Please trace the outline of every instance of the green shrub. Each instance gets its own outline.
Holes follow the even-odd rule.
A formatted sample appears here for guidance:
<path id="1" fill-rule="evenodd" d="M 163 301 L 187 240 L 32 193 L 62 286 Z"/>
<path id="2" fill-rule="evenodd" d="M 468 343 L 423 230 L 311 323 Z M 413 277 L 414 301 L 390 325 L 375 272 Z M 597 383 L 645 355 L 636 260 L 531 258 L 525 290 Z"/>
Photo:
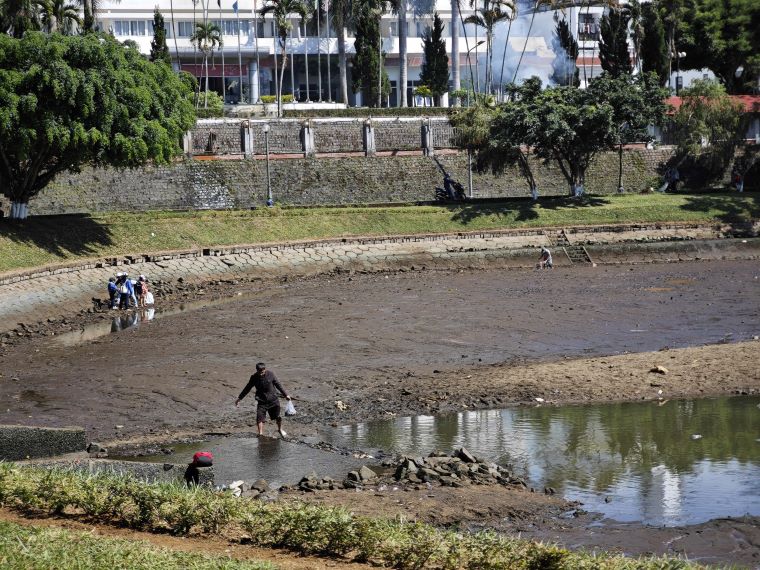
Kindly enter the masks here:
<path id="1" fill-rule="evenodd" d="M 272 104 L 277 102 L 277 98 L 276 95 L 265 95 L 260 97 L 262 103 L 267 104 Z M 294 101 L 294 98 L 292 94 L 286 94 L 282 96 L 282 103 L 290 103 Z"/>
<path id="2" fill-rule="evenodd" d="M 296 503 L 265 504 L 201 487 L 189 489 L 177 483 L 144 484 L 133 479 L 106 474 L 92 476 L 72 471 L 33 469 L 0 463 L 0 505 L 40 512 L 62 512 L 68 508 L 79 509 L 91 516 L 99 516 L 103 521 L 147 531 L 170 531 L 180 536 L 196 531 L 219 534 L 228 529 L 246 532 L 255 546 L 286 548 L 296 552 L 349 557 L 361 561 L 408 570 L 435 568 L 442 570 L 517 570 L 605 569 L 677 570 L 697 567 L 684 561 L 670 558 L 632 560 L 621 557 L 573 553 L 555 546 L 501 536 L 491 531 L 474 534 L 443 531 L 423 523 L 354 516 L 343 509 Z"/>

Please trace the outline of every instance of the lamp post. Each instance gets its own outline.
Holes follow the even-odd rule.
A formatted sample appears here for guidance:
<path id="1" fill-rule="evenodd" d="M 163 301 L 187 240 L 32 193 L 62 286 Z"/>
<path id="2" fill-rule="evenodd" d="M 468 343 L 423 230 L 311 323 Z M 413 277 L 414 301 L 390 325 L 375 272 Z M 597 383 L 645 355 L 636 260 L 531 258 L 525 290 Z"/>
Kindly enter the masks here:
<path id="1" fill-rule="evenodd" d="M 676 96 L 678 96 L 683 86 L 682 79 L 680 75 L 680 58 L 685 57 L 687 53 L 683 52 L 676 52 Z"/>
<path id="2" fill-rule="evenodd" d="M 467 50 L 467 54 L 468 66 L 470 71 L 471 81 L 471 89 L 475 94 L 475 81 L 474 77 L 471 63 L 470 58 L 470 53 L 479 46 L 486 42 L 484 40 L 480 40 L 474 45 L 469 49 Z M 476 67 L 478 63 L 476 60 Z"/>
<path id="3" fill-rule="evenodd" d="M 628 121 L 624 121 L 619 127 L 618 131 L 619 153 L 619 166 L 618 189 L 618 193 L 623 193 L 624 189 L 622 183 L 623 168 L 622 164 L 623 148 L 623 134 L 629 127 Z"/>
<path id="4" fill-rule="evenodd" d="M 271 181 L 270 169 L 269 148 L 269 137 L 270 127 L 269 123 L 264 123 L 263 129 L 265 140 L 266 165 L 267 183 L 267 198 L 266 205 L 271 208 L 274 204 L 272 196 Z"/>

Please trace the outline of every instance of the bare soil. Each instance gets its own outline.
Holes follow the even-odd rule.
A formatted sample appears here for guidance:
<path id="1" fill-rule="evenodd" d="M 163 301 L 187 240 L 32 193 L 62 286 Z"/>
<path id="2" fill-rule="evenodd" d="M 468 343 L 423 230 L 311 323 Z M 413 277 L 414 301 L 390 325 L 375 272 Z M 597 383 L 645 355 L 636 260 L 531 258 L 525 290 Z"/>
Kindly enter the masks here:
<path id="1" fill-rule="evenodd" d="M 317 435 L 321 427 L 384 417 L 522 405 L 558 404 L 695 397 L 760 391 L 760 318 L 760 268 L 753 262 L 717 261 L 650 265 L 564 268 L 551 271 L 499 270 L 452 273 L 423 271 L 372 275 L 343 275 L 273 284 L 241 282 L 218 289 L 233 300 L 156 318 L 124 331 L 77 344 L 74 337 L 49 336 L 50 329 L 18 337 L 0 347 L 0 422 L 55 426 L 85 425 L 90 439 L 141 446 L 209 432 L 250 431 L 255 421 L 255 405 L 247 401 L 235 409 L 234 400 L 258 361 L 265 360 L 296 399 L 299 415 L 287 425 L 294 439 Z M 756 519 L 717 521 L 680 529 L 660 529 L 631 525 L 591 526 L 592 516 L 561 517 L 575 507 L 557 498 L 506 489 L 481 487 L 433 492 L 323 492 L 303 496 L 308 500 L 345 504 L 357 512 L 408 516 L 444 526 L 489 526 L 576 546 L 616 548 L 631 554 L 685 551 L 708 562 L 733 562 L 756 567 L 760 551 Z M 94 333 L 84 326 L 102 315 L 82 315 L 66 323 L 83 339 Z M 205 285 L 204 297 L 215 296 L 215 285 Z M 667 368 L 665 375 L 650 371 L 658 365 Z M 176 307 L 176 296 L 161 300 Z"/>

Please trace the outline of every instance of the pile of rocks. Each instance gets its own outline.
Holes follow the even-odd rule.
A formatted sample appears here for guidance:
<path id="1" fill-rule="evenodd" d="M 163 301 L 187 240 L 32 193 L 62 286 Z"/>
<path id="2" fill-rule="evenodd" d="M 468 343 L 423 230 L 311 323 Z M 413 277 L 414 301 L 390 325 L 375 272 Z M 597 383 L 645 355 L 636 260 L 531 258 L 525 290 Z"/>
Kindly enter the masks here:
<path id="1" fill-rule="evenodd" d="M 469 485 L 484 485 L 497 484 L 527 487 L 526 483 L 520 478 L 516 477 L 507 469 L 492 462 L 477 458 L 464 447 L 457 450 L 451 455 L 437 451 L 424 458 L 403 457 L 395 467 L 394 477 L 397 482 L 416 486 L 427 483 L 453 487 L 461 487 Z"/>
<path id="2" fill-rule="evenodd" d="M 513 475 L 507 468 L 475 457 L 465 448 L 460 448 L 450 455 L 443 452 L 436 451 L 423 458 L 402 457 L 396 460 L 384 462 L 378 472 L 366 466 L 362 466 L 359 470 L 349 472 L 345 480 L 340 482 L 328 477 L 320 478 L 313 472 L 301 479 L 296 488 L 302 491 L 311 492 L 323 490 L 361 488 L 365 486 L 379 486 L 390 484 L 400 487 L 420 489 L 424 487 L 438 486 L 461 487 L 471 485 L 490 485 L 497 484 L 527 488 L 525 481 Z"/>

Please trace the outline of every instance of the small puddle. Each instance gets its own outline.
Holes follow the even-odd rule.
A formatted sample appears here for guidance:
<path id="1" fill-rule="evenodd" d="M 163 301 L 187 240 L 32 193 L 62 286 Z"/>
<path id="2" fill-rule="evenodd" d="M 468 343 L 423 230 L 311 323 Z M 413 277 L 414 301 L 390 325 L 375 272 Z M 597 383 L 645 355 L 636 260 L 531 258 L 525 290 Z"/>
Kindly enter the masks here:
<path id="1" fill-rule="evenodd" d="M 110 319 L 105 319 L 100 322 L 87 325 L 78 330 L 64 333 L 57 336 L 51 340 L 57 344 L 68 347 L 92 341 L 107 335 L 136 328 L 153 320 L 186 312 L 196 311 L 201 309 L 260 297 L 272 291 L 266 290 L 243 293 L 239 292 L 234 295 L 217 298 L 201 300 L 183 303 L 167 308 L 154 307 L 134 309 L 125 312 L 113 310 L 114 316 Z"/>
<path id="2" fill-rule="evenodd" d="M 337 480 L 343 480 L 348 472 L 368 463 L 371 459 L 361 459 L 321 450 L 271 437 L 251 438 L 214 438 L 202 442 L 173 445 L 171 454 L 136 457 L 114 457 L 114 459 L 166 463 L 185 464 L 190 462 L 194 453 L 198 451 L 211 451 L 214 456 L 214 469 L 215 483 L 219 485 L 227 485 L 236 480 L 243 480 L 250 483 L 260 478 L 264 479 L 274 488 L 287 484 L 296 484 L 305 475 L 314 470 L 319 477 L 330 476 Z"/>

